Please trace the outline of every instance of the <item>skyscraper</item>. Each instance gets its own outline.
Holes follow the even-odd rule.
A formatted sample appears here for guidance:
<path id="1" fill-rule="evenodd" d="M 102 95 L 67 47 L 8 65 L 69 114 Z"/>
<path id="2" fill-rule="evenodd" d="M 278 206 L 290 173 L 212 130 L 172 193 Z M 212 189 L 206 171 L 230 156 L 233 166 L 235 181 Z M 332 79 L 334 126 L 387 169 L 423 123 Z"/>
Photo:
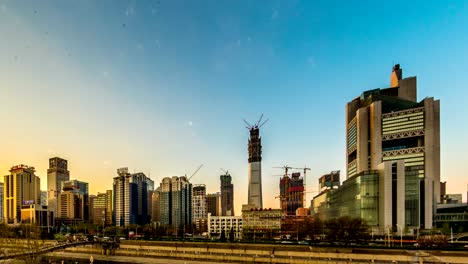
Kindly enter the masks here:
<path id="1" fill-rule="evenodd" d="M 10 175 L 4 176 L 4 215 L 5 223 L 10 224 L 17 224 L 21 223 L 21 209 L 22 205 L 28 205 L 32 204 L 36 205 L 40 205 L 41 196 L 40 187 L 40 178 L 35 175 L 35 168 L 21 164 L 10 168 Z"/>
<path id="2" fill-rule="evenodd" d="M 259 132 L 260 125 L 256 124 L 257 125 L 249 126 L 248 128 L 250 132 L 250 138 L 248 142 L 248 151 L 249 155 L 248 162 L 249 162 L 248 169 L 248 179 L 249 183 L 248 188 L 248 204 L 253 205 L 257 208 L 263 208 L 262 197 L 262 192 L 261 169 L 262 151 L 261 138 Z"/>
<path id="3" fill-rule="evenodd" d="M 192 184 L 188 182 L 187 178 L 184 176 L 180 177 L 174 176 L 172 178 L 164 177 L 160 185 L 160 210 L 161 224 L 170 225 L 176 228 L 182 226 L 189 227 L 192 223 Z"/>
<path id="4" fill-rule="evenodd" d="M 57 213 L 57 200 L 58 196 L 62 189 L 62 182 L 70 180 L 70 173 L 68 170 L 67 160 L 58 157 L 54 157 L 49 159 L 49 168 L 47 171 L 47 182 L 48 202 L 48 206 L 49 210 L 53 211 L 55 216 Z"/>
<path id="5" fill-rule="evenodd" d="M 159 187 L 153 192 L 152 197 L 152 214 L 151 221 L 156 223 L 160 223 L 161 222 L 160 209 L 160 187 Z"/>
<path id="6" fill-rule="evenodd" d="M 127 226 L 131 224 L 146 224 L 148 220 L 147 206 L 148 200 L 147 196 L 148 194 L 147 183 L 146 181 L 147 177 L 142 173 L 137 173 L 131 174 L 128 172 L 128 168 L 121 168 L 117 170 L 118 176 L 114 178 L 113 188 L 114 194 L 114 217 L 116 226 Z"/>
<path id="7" fill-rule="evenodd" d="M 206 187 L 204 184 L 201 184 L 193 186 L 193 196 L 192 200 L 193 204 L 192 209 L 193 207 L 193 222 L 195 223 L 197 230 L 205 230 L 206 228 L 206 223 L 208 214 L 207 213 Z"/>
<path id="8" fill-rule="evenodd" d="M 221 193 L 217 192 L 219 193 L 209 194 L 207 194 L 207 213 L 211 213 L 212 216 L 221 216 Z"/>
<path id="9" fill-rule="evenodd" d="M 84 195 L 80 193 L 77 189 L 69 188 L 65 188 L 59 195 L 57 201 L 58 206 L 57 207 L 57 221 L 62 222 L 72 223 L 78 221 L 84 221 L 84 208 L 85 210 L 84 201 Z"/>
<path id="10" fill-rule="evenodd" d="M 224 216 L 234 216 L 234 193 L 231 175 L 226 171 L 226 173 L 225 174 L 220 176 L 220 180 L 221 186 L 220 185 L 221 195 L 221 215 Z"/>
<path id="11" fill-rule="evenodd" d="M 172 223 L 172 216 L 171 211 L 172 207 L 171 182 L 172 182 L 170 177 L 167 177 L 163 178 L 160 184 L 159 208 L 160 212 L 160 218 L 161 224 L 166 225 L 171 225 Z"/>
<path id="12" fill-rule="evenodd" d="M 94 199 L 93 206 L 92 210 L 93 212 L 94 219 L 93 220 L 94 224 L 104 226 L 113 224 L 112 223 L 112 190 L 108 190 L 104 193 L 98 193 Z"/>
<path id="13" fill-rule="evenodd" d="M 3 213 L 4 209 L 4 183 L 0 183 L 0 223 L 3 223 L 4 219 L 4 211 Z"/>
<path id="14" fill-rule="evenodd" d="M 83 215 L 81 216 L 82 220 L 86 222 L 87 221 L 89 220 L 90 207 L 89 206 L 89 184 L 86 182 L 81 181 L 77 180 L 69 180 L 65 181 L 62 181 L 61 186 L 61 190 L 73 190 L 78 193 L 82 196 L 83 210 Z"/>
<path id="15" fill-rule="evenodd" d="M 148 201 L 147 202 L 148 209 L 147 210 L 148 215 L 147 218 L 147 223 L 152 222 L 153 206 L 152 202 L 154 190 L 154 181 L 148 177 L 147 178 L 147 188 L 148 192 L 147 197 Z"/>
<path id="16" fill-rule="evenodd" d="M 426 97 L 421 101 L 417 102 L 417 87 L 416 77 L 403 78 L 402 70 L 398 64 L 393 67 L 390 88 L 365 91 L 362 95 L 349 102 L 346 107 L 347 169 L 347 179 L 366 171 L 375 170 L 380 171 L 379 188 L 379 211 L 380 225 L 385 225 L 431 228 L 436 203 L 440 201 L 440 102 L 431 97 Z"/>

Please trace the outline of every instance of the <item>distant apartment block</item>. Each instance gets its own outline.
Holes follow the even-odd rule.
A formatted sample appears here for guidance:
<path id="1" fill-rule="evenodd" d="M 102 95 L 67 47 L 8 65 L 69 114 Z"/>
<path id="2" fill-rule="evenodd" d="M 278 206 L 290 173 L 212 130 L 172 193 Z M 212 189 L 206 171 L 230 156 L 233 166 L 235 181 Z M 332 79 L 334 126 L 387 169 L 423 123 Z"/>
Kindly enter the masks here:
<path id="1" fill-rule="evenodd" d="M 207 218 L 207 208 L 206 191 L 206 187 L 204 184 L 201 184 L 193 186 L 193 195 L 192 200 L 193 206 L 192 204 L 193 212 L 193 222 L 195 225 L 197 230 L 205 230 L 206 232 Z"/>

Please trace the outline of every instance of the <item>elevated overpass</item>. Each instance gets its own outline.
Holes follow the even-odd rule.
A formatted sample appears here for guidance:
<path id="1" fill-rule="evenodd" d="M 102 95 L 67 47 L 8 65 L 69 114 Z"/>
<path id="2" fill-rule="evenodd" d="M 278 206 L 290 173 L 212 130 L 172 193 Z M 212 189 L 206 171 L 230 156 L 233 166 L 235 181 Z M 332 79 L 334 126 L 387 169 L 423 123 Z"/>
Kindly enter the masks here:
<path id="1" fill-rule="evenodd" d="M 0 260 L 11 259 L 18 259 L 28 257 L 33 257 L 42 255 L 47 253 L 72 247 L 76 247 L 90 245 L 100 245 L 102 249 L 102 255 L 108 255 L 115 249 L 119 247 L 119 243 L 112 241 L 78 241 L 80 242 L 66 243 L 34 249 L 31 249 L 24 251 L 11 254 L 4 254 L 0 255 Z"/>

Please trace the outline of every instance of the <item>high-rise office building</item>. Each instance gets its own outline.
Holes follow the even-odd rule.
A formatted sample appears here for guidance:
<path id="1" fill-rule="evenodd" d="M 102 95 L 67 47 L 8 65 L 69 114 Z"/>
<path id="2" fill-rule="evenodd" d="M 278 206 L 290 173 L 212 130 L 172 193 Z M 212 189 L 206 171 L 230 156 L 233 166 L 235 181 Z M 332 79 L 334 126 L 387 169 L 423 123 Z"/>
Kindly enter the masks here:
<path id="1" fill-rule="evenodd" d="M 148 223 L 148 204 L 147 206 L 148 200 L 147 177 L 142 173 L 136 173 L 132 174 L 128 172 L 128 168 L 121 168 L 117 170 L 118 176 L 114 178 L 113 186 L 114 198 L 114 209 L 113 216 L 116 226 L 127 226 L 131 224 L 137 224 L 142 225 Z"/>
<path id="2" fill-rule="evenodd" d="M 221 186 L 220 185 L 221 195 L 221 215 L 224 216 L 234 216 L 234 190 L 232 182 L 232 178 L 230 174 L 226 171 L 226 173 L 225 174 L 220 176 L 220 180 Z"/>
<path id="3" fill-rule="evenodd" d="M 248 169 L 248 183 L 249 181 L 248 190 L 248 204 L 253 205 L 258 208 L 263 208 L 262 197 L 262 192 L 261 169 L 262 151 L 261 138 L 259 132 L 259 125 L 255 125 L 250 127 L 249 126 L 250 136 L 248 143 L 248 151 L 249 155 L 248 162 L 249 162 Z"/>
<path id="4" fill-rule="evenodd" d="M 207 194 L 207 213 L 211 213 L 212 216 L 221 216 L 221 193 L 217 192 L 219 193 L 209 194 Z"/>
<path id="5" fill-rule="evenodd" d="M 207 226 L 206 223 L 208 215 L 207 212 L 206 187 L 203 183 L 198 185 L 194 185 L 193 188 L 193 196 L 192 200 L 193 206 L 192 205 L 193 211 L 193 221 L 196 226 L 197 230 L 206 230 Z"/>
<path id="6" fill-rule="evenodd" d="M 89 207 L 88 222 L 90 223 L 94 223 L 94 210 L 93 212 L 94 206 L 94 201 L 96 197 L 96 195 L 92 195 L 92 194 L 88 196 L 89 203 Z"/>
<path id="7" fill-rule="evenodd" d="M 4 183 L 0 183 L 0 223 L 3 223 L 4 219 L 4 215 L 3 211 L 4 205 Z"/>
<path id="8" fill-rule="evenodd" d="M 49 159 L 49 167 L 47 171 L 47 181 L 48 203 L 48 208 L 57 216 L 57 202 L 58 196 L 62 189 L 62 182 L 70 180 L 70 173 L 68 170 L 68 165 L 67 160 L 58 157 L 54 157 Z"/>
<path id="9" fill-rule="evenodd" d="M 107 226 L 112 224 L 112 190 L 108 190 L 104 193 L 99 193 L 94 197 L 92 212 L 93 210 L 93 223 L 97 225 Z"/>
<path id="10" fill-rule="evenodd" d="M 89 184 L 86 182 L 81 181 L 77 180 L 70 180 L 66 181 L 61 182 L 61 190 L 66 190 L 64 189 L 72 190 L 76 190 L 83 198 L 83 209 L 84 211 L 82 216 L 82 220 L 86 222 L 87 221 L 89 221 L 90 208 L 89 203 Z"/>
<path id="11" fill-rule="evenodd" d="M 57 220 L 61 222 L 70 222 L 83 221 L 85 212 L 84 199 L 84 195 L 80 193 L 77 189 L 69 188 L 65 187 L 63 191 L 59 194 L 57 202 L 58 206 L 57 207 Z"/>
<path id="12" fill-rule="evenodd" d="M 21 223 L 21 211 L 22 205 L 29 205 L 31 204 L 40 205 L 41 194 L 40 189 L 40 178 L 35 175 L 35 168 L 21 164 L 10 168 L 10 175 L 4 176 L 4 199 L 3 206 L 5 223 L 10 224 L 17 224 Z"/>
<path id="13" fill-rule="evenodd" d="M 192 223 L 192 184 L 188 182 L 187 178 L 184 176 L 180 177 L 174 176 L 171 178 L 167 177 L 163 179 L 160 185 L 160 210 L 161 224 L 168 225 L 178 228 L 181 226 L 189 227 Z"/>
<path id="14" fill-rule="evenodd" d="M 171 178 L 167 177 L 163 178 L 160 184 L 159 208 L 160 212 L 160 218 L 161 224 L 166 225 L 171 225 L 172 221 L 172 217 L 171 210 L 172 202 L 171 189 L 172 191 L 171 184 Z"/>
<path id="15" fill-rule="evenodd" d="M 160 211 L 160 187 L 159 187 L 153 192 L 152 197 L 152 214 L 151 221 L 156 223 L 160 223 L 161 222 Z"/>
<path id="16" fill-rule="evenodd" d="M 346 108 L 347 148 L 347 180 L 366 171 L 379 170 L 379 225 L 401 226 L 431 228 L 436 203 L 440 201 L 440 114 L 439 101 L 431 97 L 426 97 L 421 101 L 417 101 L 416 77 L 402 78 L 402 70 L 398 64 L 393 67 L 391 78 L 391 88 L 368 90 L 347 104 Z"/>
<path id="17" fill-rule="evenodd" d="M 147 219 L 148 223 L 154 221 L 152 220 L 153 210 L 153 204 L 152 204 L 154 189 L 154 181 L 148 177 L 147 178 L 147 188 L 148 192 L 147 199 L 148 199 L 147 204 L 148 207 L 147 212 L 148 214 Z"/>

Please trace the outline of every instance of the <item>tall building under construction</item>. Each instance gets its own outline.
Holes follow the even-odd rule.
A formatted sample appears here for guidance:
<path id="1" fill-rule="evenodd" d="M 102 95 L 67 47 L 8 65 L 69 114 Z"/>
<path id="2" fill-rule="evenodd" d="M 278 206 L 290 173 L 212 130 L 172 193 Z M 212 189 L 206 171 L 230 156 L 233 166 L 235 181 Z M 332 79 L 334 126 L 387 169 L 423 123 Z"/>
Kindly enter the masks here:
<path id="1" fill-rule="evenodd" d="M 221 192 L 221 215 L 224 216 L 234 216 L 234 188 L 232 183 L 232 179 L 231 175 L 227 172 L 225 174 L 220 176 L 220 180 L 221 184 L 220 188 Z"/>
<path id="2" fill-rule="evenodd" d="M 280 180 L 280 205 L 284 215 L 296 215 L 296 209 L 303 207 L 304 193 L 304 181 L 300 174 L 301 173 L 292 173 L 290 178 L 286 173 Z"/>
<path id="3" fill-rule="evenodd" d="M 260 127 L 268 121 L 268 118 L 264 123 L 260 124 L 263 114 L 255 125 L 251 125 L 246 122 L 250 133 L 250 137 L 248 143 L 248 152 L 249 156 L 248 161 L 249 162 L 248 169 L 248 178 L 249 182 L 248 191 L 248 204 L 256 207 L 257 208 L 263 208 L 262 197 L 261 165 L 262 155 L 262 151 L 261 138 L 259 133 L 260 131 Z"/>

